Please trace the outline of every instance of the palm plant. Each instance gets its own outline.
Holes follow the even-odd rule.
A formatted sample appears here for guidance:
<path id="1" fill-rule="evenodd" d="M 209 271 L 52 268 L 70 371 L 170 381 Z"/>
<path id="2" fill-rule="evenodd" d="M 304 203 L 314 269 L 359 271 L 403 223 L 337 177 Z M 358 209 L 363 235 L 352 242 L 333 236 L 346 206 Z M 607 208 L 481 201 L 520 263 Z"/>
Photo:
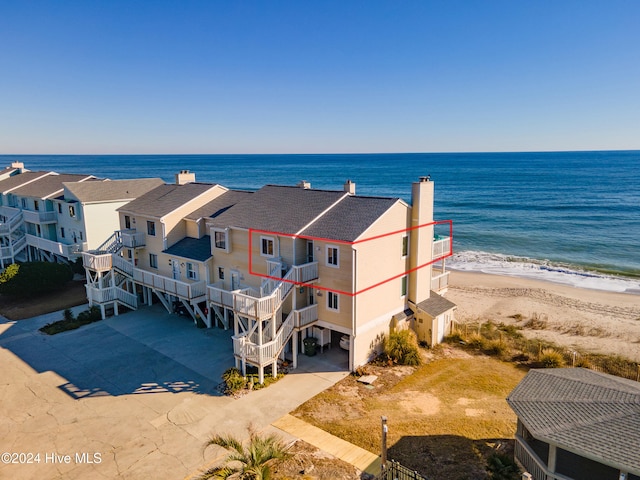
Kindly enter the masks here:
<path id="1" fill-rule="evenodd" d="M 204 448 L 216 445 L 232 451 L 224 460 L 223 465 L 211 468 L 201 474 L 198 478 L 202 480 L 215 479 L 264 480 L 271 480 L 271 465 L 273 461 L 288 458 L 287 448 L 277 436 L 273 434 L 265 437 L 259 435 L 250 427 L 249 432 L 249 439 L 246 446 L 233 435 L 215 435 L 206 442 Z"/>

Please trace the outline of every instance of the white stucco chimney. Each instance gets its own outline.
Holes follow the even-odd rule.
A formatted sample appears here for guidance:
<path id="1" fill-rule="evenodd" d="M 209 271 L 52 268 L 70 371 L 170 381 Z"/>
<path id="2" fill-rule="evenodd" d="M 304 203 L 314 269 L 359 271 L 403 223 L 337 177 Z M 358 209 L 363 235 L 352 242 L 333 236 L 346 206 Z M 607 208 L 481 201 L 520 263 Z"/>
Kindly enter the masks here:
<path id="1" fill-rule="evenodd" d="M 355 195 L 356 191 L 356 184 L 350 180 L 349 179 L 344 183 L 343 188 L 345 192 L 350 194 Z"/>
<path id="2" fill-rule="evenodd" d="M 24 167 L 24 163 L 22 162 L 16 161 L 11 163 L 11 168 L 14 168 L 19 170 L 19 173 L 23 173 L 25 169 Z"/>
<path id="3" fill-rule="evenodd" d="M 192 173 L 188 170 L 181 170 L 179 173 L 175 174 L 175 181 L 176 185 L 183 185 L 189 183 L 194 183 L 195 181 L 195 173 Z"/>
<path id="4" fill-rule="evenodd" d="M 305 189 L 311 189 L 311 183 L 305 180 L 301 180 L 296 186 Z"/>
<path id="5" fill-rule="evenodd" d="M 408 300 L 416 304 L 430 298 L 432 265 L 422 266 L 430 263 L 433 258 L 433 246 L 434 230 L 433 223 L 434 183 L 430 181 L 430 176 L 424 176 L 412 184 L 411 229 L 409 236 L 409 270 L 417 269 L 409 274 Z"/>

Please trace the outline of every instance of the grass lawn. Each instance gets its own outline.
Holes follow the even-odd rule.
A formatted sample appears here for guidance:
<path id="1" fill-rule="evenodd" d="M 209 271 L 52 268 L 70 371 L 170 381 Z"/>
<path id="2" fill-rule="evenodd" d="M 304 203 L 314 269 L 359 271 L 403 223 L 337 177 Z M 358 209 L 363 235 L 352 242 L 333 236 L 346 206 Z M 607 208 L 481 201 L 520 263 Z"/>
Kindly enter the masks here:
<path id="1" fill-rule="evenodd" d="M 380 453 L 381 437 L 380 416 L 387 416 L 389 430 L 388 439 L 389 457 L 431 478 L 470 479 L 487 478 L 486 459 L 494 453 L 511 453 L 516 423 L 516 418 L 504 399 L 523 377 L 525 372 L 514 365 L 481 355 L 471 355 L 454 347 L 443 346 L 440 353 L 430 356 L 429 363 L 417 368 L 405 367 L 370 367 L 379 377 L 372 390 L 357 382 L 355 377 L 351 376 L 300 406 L 292 414 L 337 436 L 375 453 Z"/>
<path id="2" fill-rule="evenodd" d="M 63 290 L 35 297 L 23 299 L 16 299 L 0 295 L 0 315 L 12 320 L 19 320 L 35 316 L 60 310 L 87 303 L 86 291 L 84 285 L 84 281 L 70 281 Z"/>

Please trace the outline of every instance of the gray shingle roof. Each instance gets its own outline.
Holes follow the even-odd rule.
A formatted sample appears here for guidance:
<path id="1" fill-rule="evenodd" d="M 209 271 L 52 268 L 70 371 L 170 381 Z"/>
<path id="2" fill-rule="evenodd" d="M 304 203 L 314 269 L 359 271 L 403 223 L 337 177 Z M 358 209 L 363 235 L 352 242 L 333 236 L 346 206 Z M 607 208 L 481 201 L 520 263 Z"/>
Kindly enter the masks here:
<path id="1" fill-rule="evenodd" d="M 63 190 L 63 183 L 68 182 L 74 182 L 85 181 L 97 178 L 91 175 L 73 174 L 51 174 L 15 189 L 11 193 L 22 196 L 34 197 L 44 199 L 59 196 Z M 16 177 L 18 178 L 26 174 L 22 174 Z"/>
<path id="2" fill-rule="evenodd" d="M 199 261 L 204 261 L 211 257 L 212 257 L 210 236 L 206 235 L 199 239 L 196 239 L 189 237 L 184 238 L 163 252 L 166 254 Z"/>
<path id="3" fill-rule="evenodd" d="M 114 180 L 108 180 L 97 182 L 65 182 L 64 186 L 75 198 L 84 203 L 113 201 L 120 200 L 132 200 L 165 183 L 161 178 L 144 178 L 142 179 Z"/>
<path id="4" fill-rule="evenodd" d="M 383 214 L 400 199 L 394 198 L 347 196 L 324 215 L 302 232 L 306 236 L 329 238 L 336 240 L 355 241 Z"/>
<path id="5" fill-rule="evenodd" d="M 601 463 L 624 469 L 640 476 L 640 383 L 581 368 L 531 370 L 506 399 L 508 403 L 532 435 L 536 438 Z"/>
<path id="6" fill-rule="evenodd" d="M 456 307 L 454 303 L 450 301 L 433 291 L 430 291 L 430 297 L 416 305 L 419 308 L 434 318 Z"/>
<path id="7" fill-rule="evenodd" d="M 251 228 L 291 234 L 298 232 L 321 213 L 346 194 L 342 192 L 306 189 L 298 187 L 267 185 L 254 193 L 246 199 L 229 210 L 218 215 L 210 224 L 220 227 L 230 227 Z"/>
<path id="8" fill-rule="evenodd" d="M 226 211 L 219 214 L 209 223 L 214 226 L 247 228 L 307 236 L 328 238 L 335 240 L 354 241 L 399 199 L 394 198 L 362 197 L 347 195 L 342 191 L 334 191 L 307 189 L 296 187 L 267 185 Z"/>
<path id="9" fill-rule="evenodd" d="M 186 218 L 193 220 L 199 220 L 200 218 L 209 217 L 214 218 L 220 215 L 235 205 L 249 198 L 252 192 L 246 191 L 231 190 L 224 193 L 210 202 L 187 215 Z"/>
<path id="10" fill-rule="evenodd" d="M 5 193 L 39 177 L 46 175 L 50 175 L 54 172 L 40 171 L 30 171 L 15 175 L 0 181 L 0 192 Z"/>
<path id="11" fill-rule="evenodd" d="M 168 184 L 162 185 L 152 190 L 123 206 L 117 210 L 152 217 L 160 218 L 168 214 L 207 191 L 215 187 L 215 184 L 193 183 L 189 183 L 184 185 Z"/>

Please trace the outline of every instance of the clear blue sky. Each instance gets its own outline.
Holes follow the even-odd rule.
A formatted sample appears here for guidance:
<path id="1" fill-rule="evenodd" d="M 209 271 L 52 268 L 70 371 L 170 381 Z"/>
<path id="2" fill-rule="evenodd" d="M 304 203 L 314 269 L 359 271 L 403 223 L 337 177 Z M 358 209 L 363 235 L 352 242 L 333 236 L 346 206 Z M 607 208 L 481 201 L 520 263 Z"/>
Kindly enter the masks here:
<path id="1" fill-rule="evenodd" d="M 10 1 L 0 0 L 0 153 L 205 153 L 404 152 L 640 149 L 640 1 L 601 0 L 353 1 L 134 1 Z"/>

